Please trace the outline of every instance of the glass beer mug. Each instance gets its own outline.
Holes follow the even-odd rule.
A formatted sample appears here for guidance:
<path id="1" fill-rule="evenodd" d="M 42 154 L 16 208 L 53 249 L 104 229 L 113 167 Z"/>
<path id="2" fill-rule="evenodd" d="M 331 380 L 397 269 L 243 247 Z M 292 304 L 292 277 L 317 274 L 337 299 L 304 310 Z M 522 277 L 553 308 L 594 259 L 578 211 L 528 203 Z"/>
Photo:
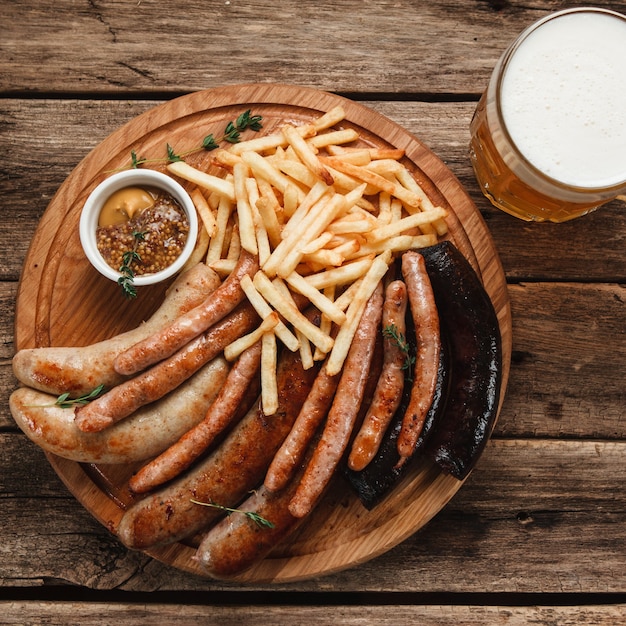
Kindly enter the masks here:
<path id="1" fill-rule="evenodd" d="M 494 205 L 515 216 L 526 220 L 561 222 L 586 214 L 601 205 L 626 193 L 626 16 L 609 10 L 586 7 L 560 11 L 550 15 L 527 28 L 501 57 L 474 114 L 470 127 L 471 134 L 470 157 L 481 189 Z"/>

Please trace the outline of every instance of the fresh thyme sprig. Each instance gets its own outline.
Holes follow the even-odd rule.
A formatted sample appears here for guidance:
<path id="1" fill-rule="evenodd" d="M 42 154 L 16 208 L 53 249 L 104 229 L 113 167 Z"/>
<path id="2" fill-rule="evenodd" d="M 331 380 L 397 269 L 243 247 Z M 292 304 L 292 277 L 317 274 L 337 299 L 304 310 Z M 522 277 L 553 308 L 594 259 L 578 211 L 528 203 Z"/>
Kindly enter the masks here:
<path id="1" fill-rule="evenodd" d="M 394 324 L 386 326 L 383 330 L 383 336 L 392 339 L 404 355 L 404 362 L 402 367 L 407 373 L 407 378 L 410 382 L 412 379 L 412 369 L 415 362 L 415 357 L 410 354 L 410 346 L 404 334 L 398 331 L 398 329 Z"/>
<path id="2" fill-rule="evenodd" d="M 133 240 L 133 249 L 124 252 L 122 258 L 122 264 L 119 269 L 121 275 L 118 279 L 118 284 L 120 285 L 125 296 L 130 299 L 135 298 L 137 294 L 134 282 L 135 273 L 132 267 L 133 262 L 141 262 L 141 257 L 137 251 L 138 244 L 145 239 L 146 232 L 135 230 L 132 232 Z"/>
<path id="3" fill-rule="evenodd" d="M 131 153 L 131 167 L 135 169 L 145 164 L 166 162 L 169 163 L 183 161 L 185 157 L 202 150 L 209 151 L 217 149 L 221 142 L 227 142 L 233 144 L 240 142 L 240 135 L 244 130 L 249 129 L 256 132 L 262 129 L 262 116 L 258 115 L 252 115 L 250 110 L 248 110 L 238 116 L 235 121 L 229 121 L 226 126 L 223 134 L 217 138 L 212 134 L 207 135 L 203 140 L 201 146 L 182 153 L 177 153 L 169 143 L 166 146 L 167 157 L 164 159 L 149 159 L 138 157 L 134 150 Z"/>
<path id="4" fill-rule="evenodd" d="M 261 516 L 261 515 L 253 511 L 244 511 L 240 509 L 232 508 L 212 502 L 204 502 L 191 499 L 191 502 L 200 505 L 218 509 L 224 512 L 228 515 L 235 513 L 243 514 L 251 520 L 261 528 L 266 528 L 270 529 L 275 527 L 274 523 Z"/>
<path id="5" fill-rule="evenodd" d="M 90 392 L 79 397 L 75 398 L 70 398 L 70 394 L 69 391 L 58 396 L 54 403 L 43 405 L 34 405 L 40 407 L 47 407 L 58 406 L 61 408 L 71 408 L 77 406 L 82 406 L 87 404 L 91 401 L 100 396 L 104 392 L 105 388 L 104 384 L 100 384 Z"/>

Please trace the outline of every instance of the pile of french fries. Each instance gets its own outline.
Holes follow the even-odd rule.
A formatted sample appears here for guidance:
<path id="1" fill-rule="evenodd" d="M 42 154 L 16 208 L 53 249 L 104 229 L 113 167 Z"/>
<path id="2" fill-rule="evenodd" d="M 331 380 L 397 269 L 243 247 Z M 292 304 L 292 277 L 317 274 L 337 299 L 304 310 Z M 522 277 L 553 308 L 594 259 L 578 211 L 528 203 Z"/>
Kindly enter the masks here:
<path id="1" fill-rule="evenodd" d="M 225 169 L 224 177 L 208 173 L 181 161 L 168 164 L 169 172 L 196 185 L 191 193 L 202 224 L 195 254 L 190 263 L 204 262 L 224 277 L 231 272 L 242 250 L 258 256 L 260 269 L 254 277 L 245 277 L 240 286 L 262 320 L 260 327 L 226 347 L 225 358 L 232 360 L 257 341 L 262 340 L 261 374 L 263 411 L 270 416 L 277 409 L 276 361 L 278 340 L 290 351 L 299 350 L 305 369 L 324 359 L 329 375 L 340 373 L 367 301 L 397 255 L 406 250 L 432 245 L 447 232 L 444 208 L 435 206 L 402 162 L 403 150 L 362 147 L 357 131 L 351 128 L 335 129 L 346 117 L 340 105 L 306 125 L 283 124 L 279 132 L 245 141 L 212 152 L 215 163 Z M 315 326 L 300 310 L 293 299 L 293 292 L 303 295 L 321 312 L 321 324 Z"/>

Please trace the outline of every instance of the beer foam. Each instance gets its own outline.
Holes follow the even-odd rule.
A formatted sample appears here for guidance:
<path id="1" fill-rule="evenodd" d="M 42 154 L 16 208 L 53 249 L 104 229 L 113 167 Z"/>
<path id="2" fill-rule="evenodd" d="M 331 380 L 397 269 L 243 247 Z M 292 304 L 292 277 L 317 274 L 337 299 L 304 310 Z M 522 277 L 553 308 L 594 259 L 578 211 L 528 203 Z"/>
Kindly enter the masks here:
<path id="1" fill-rule="evenodd" d="M 529 34 L 510 59 L 502 79 L 501 108 L 504 122 L 514 143 L 529 162 L 550 177 L 563 183 L 588 188 L 608 187 L 626 181 L 626 20 L 604 13 L 583 12 L 564 15 L 546 22 Z"/>

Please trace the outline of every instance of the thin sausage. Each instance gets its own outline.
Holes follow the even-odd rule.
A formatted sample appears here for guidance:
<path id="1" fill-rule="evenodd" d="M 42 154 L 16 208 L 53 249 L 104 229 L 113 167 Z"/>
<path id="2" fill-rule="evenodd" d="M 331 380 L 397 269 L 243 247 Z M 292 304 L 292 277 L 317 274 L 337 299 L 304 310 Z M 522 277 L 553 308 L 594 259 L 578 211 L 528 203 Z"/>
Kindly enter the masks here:
<path id="1" fill-rule="evenodd" d="M 261 341 L 242 353 L 232 367 L 215 400 L 209 408 L 204 419 L 160 455 L 138 471 L 129 481 L 129 488 L 136 493 L 145 493 L 171 480 L 188 468 L 215 440 L 230 424 L 237 414 L 237 410 L 260 366 Z"/>
<path id="2" fill-rule="evenodd" d="M 254 328 L 258 323 L 258 316 L 249 304 L 243 303 L 238 309 L 212 327 L 208 331 L 191 342 L 176 354 L 133 378 L 122 383 L 88 404 L 76 408 L 75 417 L 78 428 L 87 432 L 94 432 L 106 428 L 130 415 L 139 408 L 162 397 L 167 393 L 180 385 L 202 366 L 220 353 L 233 340 Z"/>
<path id="3" fill-rule="evenodd" d="M 414 380 L 408 406 L 403 421 L 397 444 L 400 457 L 398 465 L 402 465 L 413 453 L 435 394 L 438 376 L 441 346 L 441 339 L 438 312 L 433 291 L 422 255 L 414 251 L 408 251 L 402 257 L 402 273 L 407 286 L 408 297 L 416 334 L 416 358 L 414 370 Z"/>
<path id="4" fill-rule="evenodd" d="M 60 457 L 78 462 L 116 464 L 132 463 L 156 456 L 177 440 L 203 418 L 225 380 L 230 366 L 220 355 L 207 364 L 188 381 L 161 400 L 140 409 L 125 420 L 99 433 L 86 433 L 78 429 L 75 422 L 73 408 L 62 408 L 55 404 L 56 397 L 27 387 L 19 388 L 11 394 L 9 403 L 12 414 L 17 424 L 30 439 L 44 450 Z"/>
<path id="5" fill-rule="evenodd" d="M 386 289 L 382 320 L 383 340 L 384 349 L 382 370 L 370 406 L 352 446 L 347 465 L 355 471 L 362 470 L 377 453 L 384 435 L 401 401 L 404 384 L 407 353 L 401 342 L 406 335 L 406 323 L 407 293 L 406 286 L 400 279 L 390 283 Z"/>
<path id="6" fill-rule="evenodd" d="M 258 258 L 243 250 L 235 268 L 221 285 L 199 305 L 176 319 L 167 327 L 138 342 L 117 356 L 114 363 L 115 370 L 122 375 L 132 375 L 172 355 L 186 344 L 204 332 L 214 324 L 220 321 L 244 300 L 245 296 L 240 284 L 241 278 L 245 275 L 253 276 L 258 268 Z"/>
<path id="7" fill-rule="evenodd" d="M 179 316 L 196 306 L 220 285 L 219 276 L 205 264 L 199 264 L 178 277 L 168 290 L 161 305 L 149 319 L 135 328 L 105 340 L 87 346 L 73 347 L 46 347 L 22 349 L 14 356 L 12 364 L 16 378 L 25 385 L 44 392 L 59 395 L 67 392 L 74 398 L 88 393 L 101 384 L 108 389 L 122 382 L 123 377 L 114 370 L 113 363 L 117 355 L 139 341 L 166 326 Z"/>
<path id="8" fill-rule="evenodd" d="M 291 514 L 299 518 L 304 517 L 314 508 L 329 482 L 348 444 L 361 404 L 370 369 L 375 348 L 377 333 L 382 314 L 383 295 L 382 282 L 378 286 L 370 298 L 363 313 L 344 364 L 342 373 L 332 405 L 328 414 L 324 430 L 295 494 L 288 507 Z"/>
<path id="9" fill-rule="evenodd" d="M 264 484 L 267 489 L 275 492 L 284 488 L 303 459 L 307 448 L 328 411 L 334 396 L 340 378 L 339 374 L 331 376 L 327 374 L 326 368 L 322 368 L 316 378 L 312 388 L 289 434 L 276 454 L 265 477 Z"/>
<path id="10" fill-rule="evenodd" d="M 219 447 L 205 459 L 173 482 L 141 500 L 126 511 L 119 523 L 117 533 L 121 541 L 130 548 L 139 549 L 172 543 L 207 528 L 221 512 L 213 507 L 199 505 L 193 501 L 233 507 L 242 500 L 248 492 L 258 485 L 276 451 L 289 431 L 310 389 L 316 374 L 315 367 L 304 371 L 298 353 L 284 351 L 280 358 L 277 372 L 279 387 L 279 409 L 273 416 L 265 416 L 259 401 L 254 406 L 229 434 Z"/>

